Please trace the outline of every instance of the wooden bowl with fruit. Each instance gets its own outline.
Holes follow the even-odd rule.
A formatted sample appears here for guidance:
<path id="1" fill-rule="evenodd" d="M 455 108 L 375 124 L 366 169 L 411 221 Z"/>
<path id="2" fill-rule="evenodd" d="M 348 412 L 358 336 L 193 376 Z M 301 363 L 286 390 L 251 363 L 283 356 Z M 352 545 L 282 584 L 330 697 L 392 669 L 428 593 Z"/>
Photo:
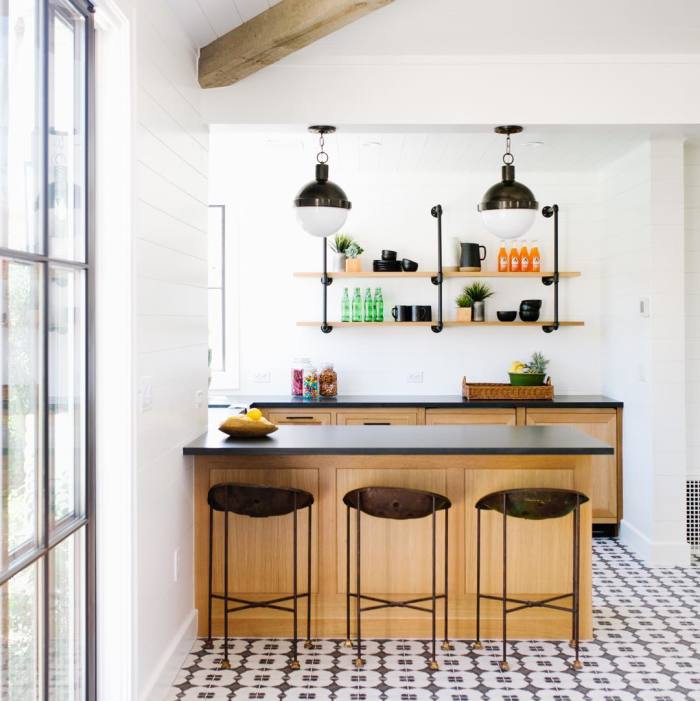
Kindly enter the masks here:
<path id="1" fill-rule="evenodd" d="M 510 383 L 514 386 L 540 386 L 545 384 L 546 372 L 549 362 L 540 352 L 535 352 L 528 363 L 524 363 L 520 361 L 514 361 L 509 370 Z"/>
<path id="2" fill-rule="evenodd" d="M 279 427 L 267 420 L 259 409 L 254 408 L 249 410 L 246 414 L 233 415 L 229 417 L 219 426 L 219 430 L 234 438 L 258 438 L 266 436 L 278 430 Z"/>

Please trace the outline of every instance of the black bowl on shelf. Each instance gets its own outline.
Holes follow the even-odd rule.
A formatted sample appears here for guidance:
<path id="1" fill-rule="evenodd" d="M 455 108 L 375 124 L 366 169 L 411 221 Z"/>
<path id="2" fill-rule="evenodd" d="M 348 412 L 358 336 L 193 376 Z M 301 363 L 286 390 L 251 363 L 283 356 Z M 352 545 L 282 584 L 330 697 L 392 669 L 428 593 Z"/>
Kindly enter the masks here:
<path id="1" fill-rule="evenodd" d="M 401 263 L 397 261 L 373 260 L 373 272 L 401 272 Z"/>
<path id="2" fill-rule="evenodd" d="M 516 311 L 497 311 L 497 317 L 499 321 L 504 322 L 511 322 L 515 320 L 517 316 L 518 312 Z"/>
<path id="3" fill-rule="evenodd" d="M 389 249 L 383 249 L 381 255 L 381 259 L 384 261 L 396 261 L 397 257 L 397 252 Z"/>
<path id="4" fill-rule="evenodd" d="M 401 263 L 401 266 L 404 272 L 416 272 L 418 269 L 418 263 L 409 259 L 403 259 Z"/>
<path id="5" fill-rule="evenodd" d="M 539 309 L 523 309 L 522 306 L 519 313 L 521 321 L 528 322 L 534 322 L 538 321 L 540 314 Z"/>
<path id="6" fill-rule="evenodd" d="M 532 299 L 530 300 L 522 300 L 520 306 L 525 307 L 531 308 L 540 309 L 542 305 L 542 299 Z"/>

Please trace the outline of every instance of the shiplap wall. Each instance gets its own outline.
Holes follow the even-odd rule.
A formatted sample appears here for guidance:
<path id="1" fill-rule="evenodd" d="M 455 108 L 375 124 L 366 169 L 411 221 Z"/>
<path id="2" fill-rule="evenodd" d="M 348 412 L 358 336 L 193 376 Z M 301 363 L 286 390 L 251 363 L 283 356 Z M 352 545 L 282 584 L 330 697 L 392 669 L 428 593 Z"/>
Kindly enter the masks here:
<path id="1" fill-rule="evenodd" d="M 206 407 L 194 405 L 197 391 L 207 392 L 207 263 L 206 258 L 208 130 L 199 113 L 200 92 L 196 81 L 196 50 L 165 0 L 135 3 L 133 28 L 136 47 L 135 65 L 134 184 L 134 261 L 135 379 L 138 390 L 136 499 L 137 503 L 137 686 L 140 699 L 162 699 L 164 686 L 174 677 L 173 661 L 180 662 L 178 646 L 187 641 L 194 618 L 192 545 L 193 541 L 193 477 L 190 464 L 182 457 L 182 445 L 206 429 Z M 151 408 L 143 407 L 143 393 L 148 384 L 152 387 Z M 174 582 L 174 552 L 179 552 L 179 580 Z"/>
<path id="2" fill-rule="evenodd" d="M 686 358 L 687 424 L 688 478 L 695 480 L 700 479 L 700 433 L 697 429 L 700 425 L 700 145 L 690 145 L 685 146 L 685 258 L 686 302 Z"/>

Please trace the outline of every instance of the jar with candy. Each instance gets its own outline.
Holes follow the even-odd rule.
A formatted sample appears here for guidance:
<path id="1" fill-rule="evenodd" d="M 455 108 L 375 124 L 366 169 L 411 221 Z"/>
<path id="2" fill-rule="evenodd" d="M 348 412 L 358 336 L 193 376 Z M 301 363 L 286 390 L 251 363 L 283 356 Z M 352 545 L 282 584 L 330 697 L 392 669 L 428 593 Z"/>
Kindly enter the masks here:
<path id="1" fill-rule="evenodd" d="M 322 397 L 337 397 L 337 375 L 333 368 L 333 364 L 328 362 L 321 363 L 321 370 L 319 374 L 319 392 Z"/>
<path id="2" fill-rule="evenodd" d="M 303 399 L 316 400 L 319 396 L 319 378 L 317 369 L 310 366 L 304 367 L 303 384 Z"/>
<path id="3" fill-rule="evenodd" d="M 300 397 L 303 396 L 303 379 L 304 367 L 311 364 L 309 358 L 297 358 L 293 360 L 291 372 L 291 395 Z"/>

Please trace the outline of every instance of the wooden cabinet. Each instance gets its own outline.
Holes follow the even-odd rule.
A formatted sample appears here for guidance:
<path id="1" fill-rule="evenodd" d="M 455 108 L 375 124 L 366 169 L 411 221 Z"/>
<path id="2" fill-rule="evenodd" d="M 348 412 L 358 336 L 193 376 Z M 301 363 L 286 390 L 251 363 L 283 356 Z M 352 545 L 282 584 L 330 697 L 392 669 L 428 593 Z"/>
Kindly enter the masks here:
<path id="1" fill-rule="evenodd" d="M 333 415 L 331 411 L 308 411 L 304 409 L 288 409 L 286 410 L 266 410 L 263 414 L 273 423 L 279 425 L 285 424 L 308 425 L 329 425 L 333 423 Z"/>
<path id="2" fill-rule="evenodd" d="M 606 443 L 615 449 L 615 454 L 610 456 L 592 456 L 592 477 L 591 498 L 593 510 L 593 522 L 603 524 L 617 524 L 621 516 L 620 453 L 620 440 L 618 422 L 618 412 L 614 409 L 526 409 L 526 425 L 541 425 L 564 424 L 574 426 L 584 432 Z"/>
<path id="3" fill-rule="evenodd" d="M 516 409 L 426 409 L 426 425 L 460 425 L 458 424 L 471 425 L 479 424 L 486 425 L 516 425 Z"/>
<path id="4" fill-rule="evenodd" d="M 339 425 L 416 425 L 418 422 L 418 408 L 412 408 L 408 409 L 400 408 L 377 409 L 369 408 L 361 409 L 338 409 L 336 413 L 336 423 Z"/>

